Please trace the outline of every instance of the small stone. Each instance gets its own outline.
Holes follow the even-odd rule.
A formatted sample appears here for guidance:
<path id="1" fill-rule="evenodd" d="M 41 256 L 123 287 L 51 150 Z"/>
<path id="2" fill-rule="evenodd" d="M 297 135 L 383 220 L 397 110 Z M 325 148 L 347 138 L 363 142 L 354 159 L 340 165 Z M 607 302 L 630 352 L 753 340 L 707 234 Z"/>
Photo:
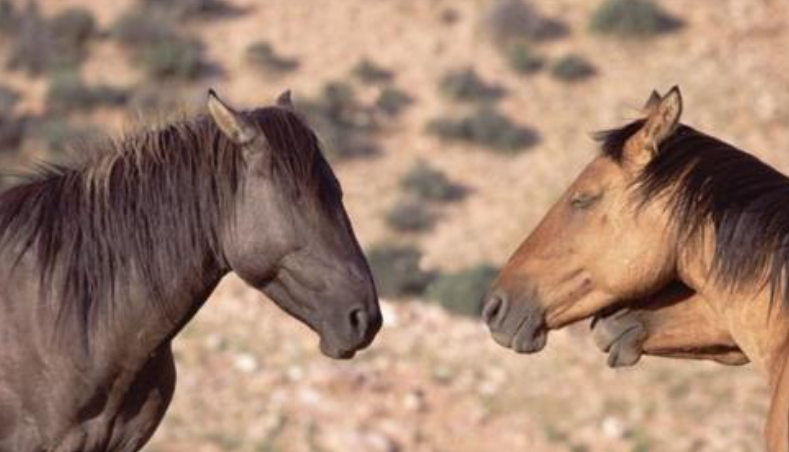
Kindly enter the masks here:
<path id="1" fill-rule="evenodd" d="M 407 410 L 420 413 L 426 411 L 427 407 L 424 392 L 418 389 L 410 391 L 405 397 L 404 400 L 404 405 Z"/>
<path id="2" fill-rule="evenodd" d="M 609 416 L 604 419 L 602 423 L 602 428 L 603 434 L 607 437 L 611 439 L 622 439 L 625 435 L 625 427 L 621 421 L 615 417 Z"/>
<path id="3" fill-rule="evenodd" d="M 259 367 L 257 359 L 252 355 L 248 353 L 244 353 L 237 355 L 234 361 L 234 366 L 240 371 L 247 374 L 250 374 L 256 371 Z"/>

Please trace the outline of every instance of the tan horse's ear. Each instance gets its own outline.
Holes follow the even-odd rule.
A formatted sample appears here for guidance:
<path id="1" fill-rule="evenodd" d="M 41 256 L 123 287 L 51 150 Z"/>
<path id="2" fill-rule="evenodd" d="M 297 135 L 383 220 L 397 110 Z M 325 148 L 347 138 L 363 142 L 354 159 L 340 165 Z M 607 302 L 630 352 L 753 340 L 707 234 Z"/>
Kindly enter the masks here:
<path id="1" fill-rule="evenodd" d="M 646 115 L 649 116 L 653 111 L 659 104 L 662 99 L 661 95 L 655 90 L 653 90 L 649 98 L 646 102 L 642 108 L 642 112 Z"/>
<path id="2" fill-rule="evenodd" d="M 647 119 L 643 131 L 644 146 L 645 144 L 653 153 L 656 152 L 662 142 L 673 134 L 679 124 L 682 111 L 682 99 L 679 87 L 675 86 L 667 94 L 654 105 L 648 113 Z"/>
<path id="3" fill-rule="evenodd" d="M 295 109 L 292 100 L 292 95 L 291 90 L 288 89 L 279 95 L 276 101 L 276 105 L 284 108 L 291 109 Z"/>
<path id="4" fill-rule="evenodd" d="M 661 143 L 674 133 L 679 123 L 682 110 L 682 100 L 679 88 L 675 86 L 663 98 L 654 90 L 643 108 L 646 115 L 644 126 L 639 133 L 626 143 L 625 152 L 626 159 L 630 168 L 637 171 L 644 167 L 657 153 Z"/>
<path id="5" fill-rule="evenodd" d="M 212 118 L 221 131 L 230 139 L 234 142 L 240 145 L 246 144 L 254 140 L 258 134 L 257 128 L 252 125 L 247 118 L 237 112 L 219 98 L 214 90 L 210 89 L 208 95 L 208 110 Z"/>

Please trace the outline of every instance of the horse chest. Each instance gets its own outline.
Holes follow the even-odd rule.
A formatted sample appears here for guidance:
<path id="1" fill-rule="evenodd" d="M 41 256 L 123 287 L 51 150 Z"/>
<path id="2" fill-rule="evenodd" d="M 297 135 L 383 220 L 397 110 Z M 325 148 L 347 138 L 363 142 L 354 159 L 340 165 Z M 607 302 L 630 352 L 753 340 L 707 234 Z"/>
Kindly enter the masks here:
<path id="1" fill-rule="evenodd" d="M 0 398 L 0 422 L 4 428 L 0 432 L 0 452 L 135 452 L 141 449 L 159 425 L 173 394 L 175 382 L 175 370 L 169 344 L 142 366 L 139 372 L 126 382 L 120 382 L 107 392 L 95 387 L 86 402 L 69 404 L 68 398 L 60 398 L 61 402 L 45 401 L 45 410 L 33 413 L 23 408 L 30 403 L 16 396 L 10 391 L 0 391 L 0 397 L 5 393 L 8 397 Z M 61 387 L 49 388 L 52 394 L 66 394 L 77 389 L 70 384 L 71 380 L 64 378 Z M 64 412 L 73 413 L 67 416 L 60 416 Z M 63 424 L 62 418 L 71 419 Z"/>

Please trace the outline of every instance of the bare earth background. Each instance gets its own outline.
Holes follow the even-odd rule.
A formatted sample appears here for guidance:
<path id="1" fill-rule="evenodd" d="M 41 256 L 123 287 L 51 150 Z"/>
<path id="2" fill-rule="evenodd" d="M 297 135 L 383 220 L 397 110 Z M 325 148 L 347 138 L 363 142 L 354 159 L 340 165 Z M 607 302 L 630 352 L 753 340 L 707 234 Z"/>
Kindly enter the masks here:
<path id="1" fill-rule="evenodd" d="M 751 151 L 785 171 L 789 168 L 789 4 L 775 0 L 664 0 L 660 5 L 686 22 L 680 31 L 647 41 L 625 42 L 590 35 L 587 22 L 598 1 L 548 0 L 532 2 L 542 14 L 565 21 L 571 33 L 539 47 L 548 58 L 574 51 L 595 64 L 597 75 L 579 83 L 561 84 L 543 72 L 525 78 L 510 71 L 479 25 L 491 1 L 391 0 L 232 0 L 245 14 L 188 26 L 207 46 L 208 58 L 223 70 L 195 83 L 196 100 L 212 85 L 234 103 L 250 107 L 268 104 L 285 88 L 293 88 L 296 98 L 312 96 L 329 80 L 343 79 L 360 59 L 368 58 L 396 73 L 394 83 L 415 101 L 381 136 L 382 155 L 335 164 L 358 237 L 365 246 L 397 235 L 384 225 L 384 213 L 398 197 L 398 178 L 421 158 L 470 189 L 467 198 L 442 210 L 442 220 L 430 233 L 407 238 L 422 247 L 424 268 L 451 270 L 486 261 L 500 266 L 596 150 L 589 133 L 634 118 L 651 89 L 681 85 L 685 99 L 685 122 Z M 761 431 L 768 400 L 765 382 L 751 368 L 725 368 L 714 364 L 647 359 L 633 370 L 611 371 L 586 335 L 586 325 L 553 334 L 544 353 L 523 357 L 496 346 L 478 320 L 452 316 L 434 305 L 383 301 L 386 323 L 372 348 L 350 362 L 334 362 L 319 355 L 315 335 L 231 276 L 174 343 L 180 376 L 176 396 L 166 419 L 147 449 L 151 452 L 311 452 L 634 451 L 762 451 Z M 542 141 L 525 152 L 511 156 L 496 155 L 471 145 L 446 143 L 424 133 L 427 120 L 458 108 L 438 95 L 437 82 L 447 70 L 472 65 L 482 77 L 505 86 L 508 94 L 499 104 L 506 115 L 539 131 Z M 131 87 L 143 77 L 110 39 L 95 42 L 81 74 L 89 82 Z M 299 70 L 276 78 L 251 69 L 243 57 L 247 45 L 265 39 L 280 52 L 300 60 Z M 48 79 L 3 69 L 0 80 L 24 94 L 15 112 L 35 114 L 43 109 Z M 46 16 L 77 4 L 95 12 L 100 27 L 109 27 L 133 2 L 129 0 L 49 0 L 38 3 Z M 116 134 L 136 115 L 121 108 L 78 114 L 75 120 L 99 124 L 105 133 Z M 36 146 L 27 146 L 26 155 L 37 155 Z M 445 21 L 448 10 L 456 21 Z"/>

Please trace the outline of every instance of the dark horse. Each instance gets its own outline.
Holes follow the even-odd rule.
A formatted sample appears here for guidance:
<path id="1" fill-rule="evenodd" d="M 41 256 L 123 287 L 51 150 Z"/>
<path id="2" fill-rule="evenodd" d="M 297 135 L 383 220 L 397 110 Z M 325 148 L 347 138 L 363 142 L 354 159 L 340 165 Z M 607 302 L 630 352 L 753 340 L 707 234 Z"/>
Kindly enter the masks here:
<path id="1" fill-rule="evenodd" d="M 232 271 L 319 334 L 322 353 L 335 358 L 348 358 L 371 342 L 381 324 L 375 286 L 343 206 L 341 187 L 323 157 L 316 136 L 293 110 L 287 95 L 281 96 L 277 106 L 246 112 L 236 112 L 209 92 L 208 115 L 122 138 L 81 166 L 47 166 L 0 196 L 0 452 L 133 452 L 145 445 L 164 415 L 175 386 L 175 370 L 170 341 L 196 313 L 223 276 Z"/>
<path id="2" fill-rule="evenodd" d="M 683 102 L 676 86 L 665 96 L 653 95 L 646 108 L 646 117 L 601 135 L 603 151 L 592 161 L 510 259 L 496 281 L 483 312 L 496 342 L 522 353 L 538 352 L 545 346 L 549 331 L 595 315 L 603 318 L 594 329 L 604 329 L 602 347 L 609 352 L 609 365 L 633 365 L 642 353 L 691 358 L 707 358 L 730 364 L 753 363 L 768 379 L 772 397 L 765 435 L 770 452 L 789 452 L 789 240 L 789 178 L 759 160 L 729 144 L 680 123 Z"/>

